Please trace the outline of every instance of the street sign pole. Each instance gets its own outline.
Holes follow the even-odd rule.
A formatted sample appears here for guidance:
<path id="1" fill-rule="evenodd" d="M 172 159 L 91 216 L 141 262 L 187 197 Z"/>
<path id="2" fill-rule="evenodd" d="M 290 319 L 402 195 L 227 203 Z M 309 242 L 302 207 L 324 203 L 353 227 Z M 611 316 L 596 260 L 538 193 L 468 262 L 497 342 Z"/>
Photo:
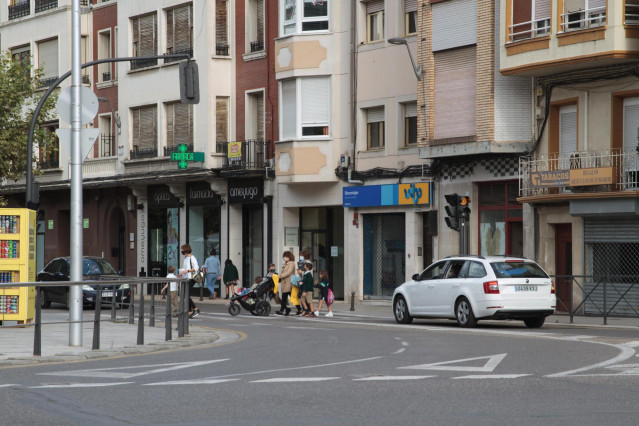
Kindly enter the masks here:
<path id="1" fill-rule="evenodd" d="M 71 105 L 71 213 L 70 251 L 71 263 L 70 277 L 71 281 L 82 281 L 82 274 L 83 241 L 82 228 L 83 211 L 82 174 L 81 137 L 81 33 L 80 10 L 80 0 L 72 0 L 72 64 Z M 70 315 L 69 346 L 82 346 L 82 322 L 82 290 L 80 286 L 71 286 L 69 290 L 69 311 Z"/>

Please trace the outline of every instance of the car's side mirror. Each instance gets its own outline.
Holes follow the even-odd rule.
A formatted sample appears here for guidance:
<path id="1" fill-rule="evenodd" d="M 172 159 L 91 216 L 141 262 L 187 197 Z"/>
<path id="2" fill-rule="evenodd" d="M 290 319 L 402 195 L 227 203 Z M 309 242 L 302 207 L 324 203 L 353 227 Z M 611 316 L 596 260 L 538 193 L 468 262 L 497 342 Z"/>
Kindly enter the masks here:
<path id="1" fill-rule="evenodd" d="M 419 274 L 415 274 L 412 276 L 412 280 L 417 281 L 419 277 Z"/>

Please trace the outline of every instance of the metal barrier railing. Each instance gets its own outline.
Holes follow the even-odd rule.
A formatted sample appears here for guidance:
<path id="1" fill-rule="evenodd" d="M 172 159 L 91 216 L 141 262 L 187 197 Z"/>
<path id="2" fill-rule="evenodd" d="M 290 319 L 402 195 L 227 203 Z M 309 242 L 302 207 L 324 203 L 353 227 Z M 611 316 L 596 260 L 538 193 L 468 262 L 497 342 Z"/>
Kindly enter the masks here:
<path id="1" fill-rule="evenodd" d="M 557 303 L 556 314 L 564 313 L 570 316 L 570 323 L 573 323 L 574 315 L 599 316 L 603 317 L 603 324 L 606 325 L 609 317 L 624 317 L 639 318 L 639 275 L 550 275 L 555 283 Z"/>
<path id="2" fill-rule="evenodd" d="M 150 305 L 149 316 L 145 315 L 146 298 L 141 291 L 137 298 L 138 310 L 137 345 L 144 345 L 144 321 L 148 318 L 150 327 L 155 327 L 155 317 L 164 317 L 165 331 L 165 341 L 172 341 L 172 325 L 173 311 L 170 292 L 167 292 L 164 314 L 156 314 L 155 309 L 156 284 L 161 283 L 177 282 L 179 298 L 177 314 L 178 326 L 177 325 L 178 338 L 182 338 L 185 334 L 189 334 L 189 280 L 185 278 L 134 278 L 124 277 L 118 280 L 84 281 L 0 283 L 0 290 L 24 287 L 35 287 L 35 310 L 33 323 L 27 323 L 15 325 L 0 325 L 0 328 L 17 328 L 34 327 L 34 343 L 33 356 L 41 356 L 42 336 L 42 326 L 57 324 L 88 323 L 93 323 L 92 350 L 100 350 L 100 325 L 102 321 L 115 322 L 126 318 L 131 325 L 135 324 L 135 298 L 137 285 L 151 284 Z M 69 321 L 56 321 L 42 322 L 41 299 L 40 287 L 61 287 L 82 286 L 88 284 L 96 286 L 96 297 L 94 315 L 93 320 Z M 116 297 L 115 286 L 128 283 L 130 292 L 128 307 L 128 313 L 126 317 L 117 317 L 117 305 L 124 306 L 124 292 L 122 292 L 119 303 Z M 106 286 L 113 286 L 111 300 L 110 302 L 102 300 L 102 289 Z M 109 320 L 101 319 L 102 309 L 102 304 L 111 304 L 111 315 Z"/>

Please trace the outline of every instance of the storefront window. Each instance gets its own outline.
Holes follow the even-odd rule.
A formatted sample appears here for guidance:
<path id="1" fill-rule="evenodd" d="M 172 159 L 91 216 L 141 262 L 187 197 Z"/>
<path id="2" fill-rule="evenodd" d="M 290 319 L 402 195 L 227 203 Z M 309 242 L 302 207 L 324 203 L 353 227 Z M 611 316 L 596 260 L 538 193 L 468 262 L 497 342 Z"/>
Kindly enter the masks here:
<path id="1" fill-rule="evenodd" d="M 522 206 L 516 200 L 518 192 L 518 182 L 510 183 L 496 183 L 479 186 L 479 214 L 480 224 L 479 228 L 480 246 L 480 254 L 484 256 L 503 255 L 523 256 L 523 237 Z"/>
<path id="2" fill-rule="evenodd" d="M 369 297 L 386 296 L 391 296 L 395 288 L 405 282 L 405 214 L 365 214 L 364 219 L 364 295 Z"/>
<path id="3" fill-rule="evenodd" d="M 178 270 L 179 264 L 179 200 L 172 195 L 168 187 L 163 186 L 149 187 L 148 194 L 149 206 L 148 210 L 149 236 L 149 247 L 148 272 L 149 276 L 166 276 L 168 266 L 173 264 Z"/>
<path id="4" fill-rule="evenodd" d="M 213 191 L 207 182 L 200 182 L 188 185 L 187 192 L 188 218 L 187 224 L 188 226 L 188 242 L 191 246 L 193 255 L 198 259 L 200 265 L 202 265 L 207 257 L 209 257 L 211 250 L 215 249 L 219 258 L 222 259 L 221 246 L 221 199 L 218 194 Z"/>

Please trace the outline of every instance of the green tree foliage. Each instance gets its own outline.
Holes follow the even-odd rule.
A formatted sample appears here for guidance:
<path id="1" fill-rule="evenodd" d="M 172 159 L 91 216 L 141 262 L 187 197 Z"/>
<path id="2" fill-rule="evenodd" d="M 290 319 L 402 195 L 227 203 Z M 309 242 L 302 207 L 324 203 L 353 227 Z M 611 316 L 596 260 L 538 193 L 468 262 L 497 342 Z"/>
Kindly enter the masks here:
<path id="1" fill-rule="evenodd" d="M 25 176 L 27 163 L 27 140 L 30 122 L 34 111 L 44 92 L 39 86 L 43 70 L 33 68 L 29 62 L 13 61 L 9 52 L 0 53 L 0 178 L 15 181 Z M 57 97 L 54 92 L 47 100 L 38 117 L 38 123 L 34 137 L 34 156 L 32 165 L 37 168 L 38 157 L 44 151 L 52 152 L 53 148 L 55 135 L 50 134 L 44 129 L 38 128 L 44 123 L 53 119 L 55 105 Z"/>

